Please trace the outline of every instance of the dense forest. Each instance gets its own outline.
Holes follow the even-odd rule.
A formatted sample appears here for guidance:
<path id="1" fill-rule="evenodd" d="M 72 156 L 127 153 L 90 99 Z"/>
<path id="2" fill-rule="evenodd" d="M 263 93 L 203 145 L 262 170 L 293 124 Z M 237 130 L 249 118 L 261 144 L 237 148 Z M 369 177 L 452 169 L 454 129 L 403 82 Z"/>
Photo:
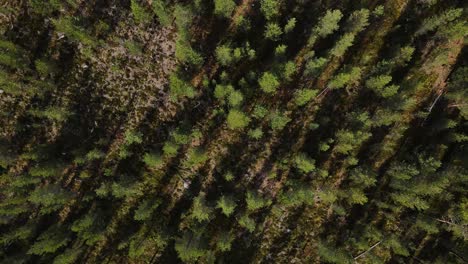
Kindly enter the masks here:
<path id="1" fill-rule="evenodd" d="M 468 1 L 458 0 L 0 0 L 0 263 L 365 263 L 468 263 L 468 61 L 466 41 L 468 34 Z"/>

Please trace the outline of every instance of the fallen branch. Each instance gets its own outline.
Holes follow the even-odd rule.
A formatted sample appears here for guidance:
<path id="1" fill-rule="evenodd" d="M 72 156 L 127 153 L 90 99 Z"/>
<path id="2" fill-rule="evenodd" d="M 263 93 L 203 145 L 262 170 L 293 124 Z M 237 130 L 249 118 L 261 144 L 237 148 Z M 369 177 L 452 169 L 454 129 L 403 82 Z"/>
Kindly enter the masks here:
<path id="1" fill-rule="evenodd" d="M 383 241 L 380 241 L 376 243 L 368 249 L 362 253 L 355 257 L 354 256 L 354 260 L 355 260 L 361 257 L 370 251 L 381 243 Z"/>

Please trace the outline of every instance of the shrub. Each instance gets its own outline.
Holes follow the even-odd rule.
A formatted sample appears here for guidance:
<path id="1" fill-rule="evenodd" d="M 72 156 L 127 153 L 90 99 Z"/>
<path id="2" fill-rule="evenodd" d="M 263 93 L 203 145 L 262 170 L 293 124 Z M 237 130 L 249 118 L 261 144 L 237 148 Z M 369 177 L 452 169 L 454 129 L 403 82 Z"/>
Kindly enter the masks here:
<path id="1" fill-rule="evenodd" d="M 432 31 L 443 25 L 455 20 L 463 14 L 463 9 L 461 8 L 454 8 L 446 10 L 444 13 L 428 18 L 424 19 L 420 28 L 416 31 L 415 35 L 417 36 L 422 35 L 430 31 Z"/>
<path id="2" fill-rule="evenodd" d="M 143 135 L 139 132 L 137 132 L 129 130 L 125 132 L 124 141 L 125 139 L 125 145 L 140 144 L 143 142 L 142 137 Z"/>
<path id="3" fill-rule="evenodd" d="M 233 52 L 231 48 L 227 45 L 221 45 L 216 48 L 215 52 L 217 60 L 221 65 L 226 66 L 233 62 Z"/>
<path id="4" fill-rule="evenodd" d="M 353 83 L 359 79 L 361 75 L 361 69 L 358 67 L 354 67 L 350 70 L 346 71 L 340 73 L 335 76 L 329 81 L 328 86 L 331 89 L 337 89 L 342 88 Z"/>
<path id="5" fill-rule="evenodd" d="M 182 62 L 192 64 L 190 65 L 198 66 L 202 64 L 203 62 L 203 57 L 197 52 L 192 48 L 188 42 L 182 39 L 179 39 L 176 43 L 176 47 L 175 54 L 176 58 Z"/>
<path id="6" fill-rule="evenodd" d="M 284 78 L 289 81 L 292 80 L 293 75 L 295 74 L 297 69 L 296 70 L 296 65 L 294 61 L 290 61 L 286 63 L 284 67 Z"/>
<path id="7" fill-rule="evenodd" d="M 158 153 L 146 153 L 143 158 L 144 163 L 150 168 L 157 168 L 162 165 L 163 161 L 163 160 L 160 154 Z"/>
<path id="8" fill-rule="evenodd" d="M 234 238 L 229 232 L 222 232 L 217 239 L 216 245 L 218 249 L 222 252 L 230 251 L 232 242 L 234 239 Z"/>
<path id="9" fill-rule="evenodd" d="M 298 106 L 302 106 L 309 102 L 309 101 L 317 95 L 317 91 L 316 90 L 308 89 L 300 89 L 302 90 L 297 90 L 294 95 L 294 100 L 296 105 Z"/>
<path id="10" fill-rule="evenodd" d="M 89 161 L 101 159 L 105 156 L 105 153 L 97 149 L 94 149 L 92 150 L 86 154 L 86 159 Z"/>
<path id="11" fill-rule="evenodd" d="M 200 236 L 195 235 L 190 233 L 185 233 L 183 237 L 175 239 L 175 249 L 177 253 L 179 258 L 185 263 L 194 263 L 199 258 L 205 255 L 207 251 L 202 245 Z"/>
<path id="12" fill-rule="evenodd" d="M 282 130 L 291 120 L 290 118 L 283 113 L 277 111 L 273 113 L 270 121 L 270 125 L 273 130 Z"/>
<path id="13" fill-rule="evenodd" d="M 235 2 L 232 0 L 214 0 L 214 3 L 215 7 L 214 12 L 216 15 L 228 18 L 230 17 L 236 6 Z"/>
<path id="14" fill-rule="evenodd" d="M 248 191 L 247 194 L 246 198 L 247 210 L 251 211 L 255 211 L 262 208 L 267 206 L 271 204 L 271 201 L 258 195 L 257 193 L 252 191 Z"/>
<path id="15" fill-rule="evenodd" d="M 269 110 L 264 107 L 260 105 L 256 105 L 253 110 L 253 113 L 252 113 L 254 117 L 260 119 L 264 117 L 268 114 Z"/>
<path id="16" fill-rule="evenodd" d="M 321 57 L 319 58 L 315 58 L 310 60 L 306 63 L 305 70 L 305 74 L 307 75 L 311 75 L 312 77 L 316 77 L 320 72 L 326 63 L 327 61 L 327 59 Z"/>
<path id="17" fill-rule="evenodd" d="M 268 39 L 275 41 L 279 40 L 279 38 L 282 34 L 282 31 L 280 26 L 276 23 L 268 23 L 266 26 L 264 34 L 265 38 Z"/>
<path id="18" fill-rule="evenodd" d="M 65 231 L 57 227 L 53 226 L 39 236 L 34 244 L 30 248 L 27 253 L 28 254 L 39 255 L 43 255 L 47 253 L 54 253 L 60 248 L 68 244 L 70 239 L 69 234 Z"/>
<path id="19" fill-rule="evenodd" d="M 232 181 L 234 178 L 234 176 L 232 172 L 228 171 L 224 176 L 224 179 L 228 182 Z"/>
<path id="20" fill-rule="evenodd" d="M 340 57 L 344 55 L 346 51 L 353 43 L 355 37 L 354 34 L 348 33 L 341 38 L 341 39 L 336 42 L 335 46 L 331 49 L 330 53 L 335 56 L 338 57 Z"/>
<path id="21" fill-rule="evenodd" d="M 279 14 L 279 10 L 280 4 L 278 0 L 261 0 L 261 6 L 260 8 L 262 13 L 265 17 L 268 21 L 269 20 L 275 17 Z"/>
<path id="22" fill-rule="evenodd" d="M 257 140 L 261 138 L 262 138 L 263 134 L 263 132 L 261 128 L 255 128 L 257 129 L 253 129 L 249 130 L 248 135 L 251 138 Z"/>
<path id="23" fill-rule="evenodd" d="M 239 106 L 242 102 L 243 100 L 243 96 L 241 92 L 239 91 L 234 91 L 232 92 L 231 92 L 228 98 L 229 105 L 233 107 Z"/>
<path id="24" fill-rule="evenodd" d="M 354 11 L 349 17 L 347 21 L 347 31 L 353 34 L 355 34 L 363 30 L 369 24 L 368 22 L 369 14 L 370 14 L 368 9 L 362 9 L 360 10 Z"/>
<path id="25" fill-rule="evenodd" d="M 165 156 L 169 157 L 173 157 L 177 155 L 178 149 L 179 147 L 175 143 L 168 141 L 164 144 L 163 148 L 163 152 Z"/>
<path id="26" fill-rule="evenodd" d="M 228 217 L 233 213 L 236 206 L 236 204 L 233 199 L 232 197 L 224 196 L 224 195 L 218 200 L 217 204 L 217 208 L 221 209 L 222 213 Z"/>
<path id="27" fill-rule="evenodd" d="M 256 224 L 254 220 L 252 219 L 247 215 L 243 215 L 238 221 L 239 225 L 245 228 L 250 232 L 253 232 L 255 230 L 256 226 Z"/>
<path id="28" fill-rule="evenodd" d="M 215 88 L 214 95 L 214 97 L 218 99 L 219 100 L 223 100 L 228 96 L 234 91 L 234 87 L 231 85 L 225 85 L 217 84 Z"/>
<path id="29" fill-rule="evenodd" d="M 265 92 L 268 93 L 272 93 L 276 91 L 280 84 L 275 75 L 269 72 L 265 72 L 262 76 L 259 81 L 260 88 Z"/>
<path id="30" fill-rule="evenodd" d="M 170 83 L 169 83 L 171 95 L 172 99 L 175 100 L 184 97 L 192 98 L 195 97 L 195 91 L 193 87 L 188 83 L 181 79 L 175 74 L 170 75 Z"/>
<path id="31" fill-rule="evenodd" d="M 29 201 L 34 204 L 40 206 L 44 206 L 40 209 L 42 213 L 49 213 L 60 209 L 73 197 L 72 194 L 67 191 L 58 185 L 53 185 L 51 184 L 46 186 L 36 188 L 30 195 L 28 198 Z"/>
<path id="32" fill-rule="evenodd" d="M 315 34 L 316 34 L 321 37 L 325 37 L 329 35 L 338 29 L 339 27 L 338 23 L 341 19 L 343 15 L 342 15 L 341 11 L 337 10 L 327 10 L 326 14 L 322 17 L 318 23 L 318 25 L 314 30 Z"/>
<path id="33" fill-rule="evenodd" d="M 204 193 L 200 193 L 196 198 L 194 198 L 190 217 L 195 219 L 200 222 L 202 222 L 210 219 L 211 218 L 213 209 L 210 207 L 206 205 L 205 195 Z"/>
<path id="34" fill-rule="evenodd" d="M 153 0 L 152 5 L 153 12 L 155 13 L 158 18 L 159 22 L 164 26 L 169 26 L 172 22 L 172 20 L 170 12 L 168 11 L 166 6 L 163 0 Z"/>
<path id="35" fill-rule="evenodd" d="M 199 147 L 197 148 L 193 148 L 188 151 L 187 155 L 188 157 L 186 161 L 184 161 L 184 167 L 189 168 L 199 165 L 204 162 L 208 159 L 208 157 L 205 150 Z"/>
<path id="36" fill-rule="evenodd" d="M 297 20 L 293 17 L 294 18 L 290 18 L 284 28 L 284 32 L 286 33 L 290 33 L 295 28 Z"/>
<path id="37" fill-rule="evenodd" d="M 378 90 L 382 89 L 383 88 L 389 83 L 391 82 L 392 78 L 391 76 L 385 75 L 382 75 L 374 77 L 371 78 L 366 81 L 366 85 L 369 89 Z"/>
<path id="38" fill-rule="evenodd" d="M 299 170 L 305 173 L 307 173 L 311 172 L 315 170 L 315 160 L 308 157 L 307 154 L 303 153 L 298 153 L 294 159 L 295 165 Z"/>
<path id="39" fill-rule="evenodd" d="M 245 127 L 249 124 L 250 120 L 250 118 L 248 117 L 242 112 L 238 110 L 233 109 L 232 111 L 231 109 L 227 117 L 227 123 L 229 128 L 232 129 L 240 129 Z"/>
<path id="40" fill-rule="evenodd" d="M 150 13 L 146 11 L 144 7 L 139 4 L 136 0 L 131 0 L 131 8 L 132 14 L 134 18 L 137 23 L 144 23 L 150 21 L 150 20 L 152 17 Z"/>

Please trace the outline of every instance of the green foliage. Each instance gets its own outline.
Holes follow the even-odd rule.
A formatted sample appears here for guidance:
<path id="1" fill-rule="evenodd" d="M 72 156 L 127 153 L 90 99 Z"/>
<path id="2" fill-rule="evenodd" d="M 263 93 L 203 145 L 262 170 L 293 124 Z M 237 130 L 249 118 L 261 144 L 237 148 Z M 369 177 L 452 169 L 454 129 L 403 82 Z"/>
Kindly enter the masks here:
<path id="1" fill-rule="evenodd" d="M 370 133 L 359 131 L 354 132 L 347 130 L 339 130 L 336 134 L 336 144 L 334 148 L 334 151 L 341 154 L 349 154 L 354 150 L 356 146 L 358 146 L 363 142 L 368 139 L 371 135 Z"/>
<path id="2" fill-rule="evenodd" d="M 289 81 L 291 81 L 293 76 L 296 72 L 297 71 L 295 62 L 291 61 L 288 61 L 284 66 L 284 78 Z"/>
<path id="3" fill-rule="evenodd" d="M 315 169 L 315 160 L 312 159 L 307 156 L 307 154 L 303 153 L 298 153 L 294 159 L 295 164 L 296 168 L 297 168 L 304 173 L 308 173 L 314 171 Z"/>
<path id="4" fill-rule="evenodd" d="M 90 161 L 97 160 L 101 159 L 105 157 L 105 153 L 101 151 L 100 150 L 95 148 L 96 149 L 93 149 L 86 154 L 86 160 Z"/>
<path id="5" fill-rule="evenodd" d="M 137 185 L 137 184 L 126 179 L 123 180 L 119 182 L 113 182 L 110 187 L 110 190 L 113 196 L 118 199 L 133 197 L 141 195 L 142 193 L 141 187 Z"/>
<path id="6" fill-rule="evenodd" d="M 214 91 L 214 97 L 220 100 L 223 100 L 228 97 L 231 93 L 235 91 L 233 86 L 231 85 L 225 85 L 217 84 Z"/>
<path id="7" fill-rule="evenodd" d="M 385 240 L 384 245 L 387 246 L 392 249 L 393 252 L 398 255 L 405 256 L 409 256 L 410 254 L 408 250 L 399 240 L 396 236 L 391 236 L 390 238 Z"/>
<path id="8" fill-rule="evenodd" d="M 31 203 L 38 206 L 42 206 L 41 212 L 45 213 L 49 213 L 58 210 L 70 200 L 73 196 L 72 194 L 64 189 L 58 185 L 51 184 L 39 187 L 32 191 L 28 198 Z"/>
<path id="9" fill-rule="evenodd" d="M 312 205 L 315 198 L 313 193 L 312 188 L 301 182 L 295 181 L 290 183 L 290 187 L 287 191 L 280 194 L 279 198 L 279 202 L 283 205 L 289 207 L 294 207 L 299 206 L 303 204 Z"/>
<path id="10" fill-rule="evenodd" d="M 232 0 L 214 0 L 214 6 L 215 4 L 214 12 L 216 15 L 228 18 L 230 17 L 236 6 L 235 2 Z"/>
<path id="11" fill-rule="evenodd" d="M 57 0 L 28 0 L 29 4 L 34 12 L 38 13 L 45 16 L 50 14 L 55 11 L 61 8 L 61 1 Z"/>
<path id="12" fill-rule="evenodd" d="M 44 118 L 52 121 L 59 122 L 63 122 L 71 115 L 69 112 L 62 108 L 57 106 L 51 106 L 43 110 L 33 109 L 28 111 L 30 112 L 28 113 L 35 117 L 40 118 Z"/>
<path id="13" fill-rule="evenodd" d="M 204 193 L 200 193 L 195 199 L 194 197 L 193 203 L 190 214 L 190 218 L 196 219 L 199 222 L 208 221 L 212 216 L 213 208 L 210 207 L 206 205 L 205 195 Z"/>
<path id="14" fill-rule="evenodd" d="M 35 227 L 34 225 L 26 224 L 26 225 L 16 228 L 9 232 L 4 232 L 0 238 L 0 244 L 5 246 L 11 244 L 16 241 L 20 241 L 25 240 L 30 238 L 34 235 L 34 231 Z"/>
<path id="15" fill-rule="evenodd" d="M 172 142 L 168 141 L 167 143 L 166 141 L 163 147 L 163 150 L 164 156 L 169 157 L 173 157 L 177 155 L 179 147 L 175 144 Z"/>
<path id="16" fill-rule="evenodd" d="M 393 77 L 389 76 L 383 75 L 385 76 L 379 76 L 373 77 L 366 81 L 366 86 L 371 89 L 381 89 L 389 83 L 391 82 L 392 78 Z"/>
<path id="17" fill-rule="evenodd" d="M 72 248 L 73 249 L 68 249 L 64 251 L 65 252 L 61 254 L 54 258 L 53 264 L 72 264 L 77 262 L 83 251 L 82 249 L 78 249 Z"/>
<path id="18" fill-rule="evenodd" d="M 185 233 L 183 237 L 176 239 L 175 245 L 175 249 L 180 259 L 186 263 L 189 262 L 195 262 L 199 258 L 206 254 L 206 250 L 203 245 L 201 237 L 190 233 Z"/>
<path id="19" fill-rule="evenodd" d="M 183 162 L 183 166 L 186 168 L 190 168 L 201 164 L 208 160 L 208 155 L 207 155 L 205 150 L 201 148 L 197 147 L 199 148 L 192 148 L 188 151 L 187 155 L 187 159 Z"/>
<path id="20" fill-rule="evenodd" d="M 187 82 L 178 77 L 176 74 L 172 74 L 169 79 L 170 83 L 169 84 L 171 95 L 172 100 L 176 100 L 185 97 L 190 98 L 194 98 L 196 93 L 193 87 Z"/>
<path id="21" fill-rule="evenodd" d="M 294 18 L 290 18 L 287 22 L 284 28 L 284 32 L 287 33 L 289 33 L 293 31 L 295 27 L 297 22 L 296 18 L 292 17 Z"/>
<path id="22" fill-rule="evenodd" d="M 285 113 L 282 113 L 278 111 L 277 111 L 273 113 L 272 114 L 270 118 L 270 127 L 274 130 L 278 131 L 283 129 L 291 120 L 290 116 L 289 118 Z"/>
<path id="23" fill-rule="evenodd" d="M 468 119 L 468 105 L 467 100 L 468 96 L 468 92 L 466 88 L 468 84 L 468 67 L 461 67 L 454 71 L 454 72 L 450 78 L 450 82 L 449 82 L 446 96 L 451 102 L 452 106 L 457 108 L 465 119 Z"/>
<path id="24" fill-rule="evenodd" d="M 252 233 L 255 229 L 256 228 L 256 224 L 255 221 L 246 214 L 245 214 L 237 220 L 240 226 L 245 228 L 250 232 Z"/>
<path id="25" fill-rule="evenodd" d="M 226 66 L 227 66 L 232 63 L 234 59 L 232 54 L 233 52 L 232 48 L 227 45 L 221 45 L 216 48 L 215 53 L 217 60 L 221 65 Z"/>
<path id="26" fill-rule="evenodd" d="M 222 252 L 226 252 L 230 250 L 231 250 L 231 246 L 233 239 L 234 241 L 234 236 L 227 232 L 222 232 L 218 237 L 216 241 L 216 247 Z"/>
<path id="27" fill-rule="evenodd" d="M 235 107 L 240 106 L 243 100 L 243 96 L 241 92 L 239 91 L 232 91 L 229 96 L 228 98 L 228 102 L 230 106 Z"/>
<path id="28" fill-rule="evenodd" d="M 154 200 L 147 199 L 149 200 L 144 200 L 138 207 L 135 211 L 134 218 L 134 219 L 138 221 L 142 221 L 150 219 L 151 215 L 156 208 L 161 204 L 161 200 L 152 201 Z"/>
<path id="29" fill-rule="evenodd" d="M 170 13 L 167 8 L 167 7 L 164 2 L 164 0 L 153 0 L 152 5 L 152 9 L 154 13 L 155 13 L 160 23 L 164 26 L 169 26 L 172 22 L 171 14 Z"/>
<path id="30" fill-rule="evenodd" d="M 388 97 L 392 96 L 396 94 L 399 88 L 399 86 L 395 85 L 387 85 L 391 82 L 392 78 L 393 77 L 386 75 L 381 75 L 373 77 L 366 81 L 366 86 L 370 89 L 374 90 L 377 93 L 383 97 Z"/>
<path id="31" fill-rule="evenodd" d="M 315 77 L 320 73 L 322 69 L 325 65 L 327 63 L 327 59 L 321 57 L 319 58 L 315 58 L 308 61 L 307 62 L 306 64 L 304 73 L 307 75 L 309 75 Z"/>
<path id="32" fill-rule="evenodd" d="M 137 0 L 131 0 L 131 9 L 133 17 L 137 23 L 143 23 L 148 22 L 151 20 L 152 16 L 145 8 L 139 4 Z"/>
<path id="33" fill-rule="evenodd" d="M 198 66 L 202 64 L 203 62 L 203 57 L 197 52 L 193 49 L 187 41 L 182 40 L 178 40 L 176 43 L 176 50 L 175 52 L 176 58 L 182 62 L 192 64 L 190 65 Z"/>
<path id="34" fill-rule="evenodd" d="M 45 164 L 43 165 L 39 165 L 30 169 L 29 174 L 34 177 L 51 178 L 55 177 L 59 177 L 64 169 L 64 166 L 60 164 Z"/>
<path id="35" fill-rule="evenodd" d="M 140 144 L 143 142 L 142 138 L 142 134 L 139 132 L 134 131 L 130 130 L 129 130 L 125 132 L 124 140 L 125 144 L 125 145 Z"/>
<path id="36" fill-rule="evenodd" d="M 234 211 L 236 206 L 236 204 L 233 198 L 228 196 L 223 195 L 218 201 L 216 207 L 220 209 L 221 209 L 222 213 L 227 216 L 229 217 Z"/>
<path id="37" fill-rule="evenodd" d="M 336 75 L 329 81 L 328 86 L 331 89 L 339 89 L 352 84 L 356 82 L 360 78 L 361 74 L 361 69 L 358 67 L 354 67 L 349 70 L 345 71 L 344 71 Z"/>
<path id="38" fill-rule="evenodd" d="M 150 168 L 158 168 L 163 164 L 163 160 L 161 155 L 158 153 L 146 153 L 143 158 L 144 163 Z"/>
<path id="39" fill-rule="evenodd" d="M 227 172 L 224 176 L 225 180 L 228 182 L 232 181 L 234 178 L 234 176 L 232 172 Z"/>
<path id="40" fill-rule="evenodd" d="M 275 41 L 279 40 L 280 36 L 283 34 L 281 27 L 276 23 L 269 22 L 266 26 L 264 34 L 265 38 L 268 39 Z"/>
<path id="41" fill-rule="evenodd" d="M 451 8 L 438 15 L 428 18 L 424 19 L 421 26 L 420 27 L 417 31 L 415 35 L 418 36 L 434 30 L 448 23 L 453 21 L 463 15 L 463 9 L 461 8 Z"/>
<path id="42" fill-rule="evenodd" d="M 262 138 L 263 134 L 263 132 L 261 128 L 255 128 L 257 129 L 253 129 L 249 130 L 248 134 L 250 138 L 257 140 L 261 138 Z"/>
<path id="43" fill-rule="evenodd" d="M 383 15 L 385 10 L 384 6 L 382 5 L 378 5 L 378 7 L 377 5 L 373 11 L 372 10 L 372 15 L 376 17 L 379 17 Z"/>
<path id="44" fill-rule="evenodd" d="M 125 46 L 129 52 L 131 54 L 135 56 L 143 55 L 142 54 L 143 52 L 142 47 L 138 42 L 130 40 L 126 40 L 128 41 L 125 41 Z"/>
<path id="45" fill-rule="evenodd" d="M 46 77 L 57 70 L 55 65 L 50 61 L 44 60 L 46 59 L 39 60 L 39 59 L 35 61 L 35 67 L 37 71 L 41 77 Z"/>
<path id="46" fill-rule="evenodd" d="M 270 205 L 271 203 L 271 201 L 258 195 L 256 192 L 252 191 L 248 191 L 247 194 L 246 199 L 247 209 L 250 211 L 255 211 L 262 208 Z"/>
<path id="47" fill-rule="evenodd" d="M 343 15 L 342 14 L 340 10 L 327 10 L 327 11 L 323 17 L 319 20 L 318 24 L 314 29 L 314 34 L 315 34 L 320 37 L 325 37 L 329 35 L 335 31 L 339 28 L 338 23 L 341 19 Z"/>
<path id="48" fill-rule="evenodd" d="M 347 31 L 354 35 L 355 34 L 361 31 L 366 27 L 367 27 L 369 23 L 368 24 L 369 14 L 370 14 L 368 9 L 362 9 L 354 12 L 350 15 L 347 21 Z"/>
<path id="49" fill-rule="evenodd" d="M 261 0 L 261 5 L 260 10 L 267 20 L 270 20 L 275 17 L 279 15 L 280 2 L 277 0 Z"/>
<path id="50" fill-rule="evenodd" d="M 341 264 L 350 263 L 355 263 L 350 255 L 350 254 L 345 251 L 344 250 L 335 248 L 322 242 L 321 241 L 318 245 L 318 253 L 321 259 L 326 262 L 331 263 L 337 263 Z"/>
<path id="51" fill-rule="evenodd" d="M 302 106 L 308 103 L 313 98 L 317 95 L 317 91 L 316 90 L 308 89 L 300 89 L 302 90 L 297 90 L 294 94 L 294 101 L 297 106 Z"/>
<path id="52" fill-rule="evenodd" d="M 335 55 L 333 56 L 339 57 L 343 56 L 348 48 L 353 45 L 354 38 L 355 38 L 354 34 L 350 33 L 346 33 L 348 34 L 343 35 L 341 39 L 336 42 L 335 46 L 331 49 L 330 54 Z"/>
<path id="53" fill-rule="evenodd" d="M 89 33 L 78 25 L 72 16 L 63 16 L 58 19 L 53 20 L 53 24 L 54 24 L 58 32 L 62 32 L 73 41 L 79 42 L 87 46 L 91 47 L 96 46 L 96 40 L 91 37 Z"/>
<path id="54" fill-rule="evenodd" d="M 268 109 L 260 105 L 256 105 L 253 110 L 253 112 L 252 114 L 255 118 L 260 119 L 264 117 L 268 114 Z"/>
<path id="55" fill-rule="evenodd" d="M 233 129 L 241 129 L 245 127 L 249 124 L 250 120 L 250 118 L 240 111 L 235 109 L 231 109 L 233 110 L 230 110 L 228 116 L 227 115 L 227 120 L 228 128 Z"/>
<path id="56" fill-rule="evenodd" d="M 68 234 L 60 228 L 55 226 L 50 228 L 43 233 L 38 237 L 36 241 L 29 249 L 27 253 L 35 255 L 43 255 L 47 253 L 51 253 L 55 252 L 60 248 L 66 245 L 71 240 Z"/>
<path id="57" fill-rule="evenodd" d="M 260 88 L 266 93 L 272 93 L 276 91 L 280 84 L 275 75 L 269 72 L 264 72 L 262 76 L 259 81 Z"/>

